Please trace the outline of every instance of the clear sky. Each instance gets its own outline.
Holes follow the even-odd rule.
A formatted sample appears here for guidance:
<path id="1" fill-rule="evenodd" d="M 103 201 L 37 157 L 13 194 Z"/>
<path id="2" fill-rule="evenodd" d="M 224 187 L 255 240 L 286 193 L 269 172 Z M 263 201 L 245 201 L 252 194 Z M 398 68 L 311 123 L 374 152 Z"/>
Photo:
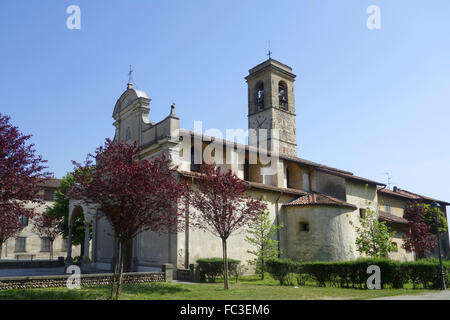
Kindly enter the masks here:
<path id="1" fill-rule="evenodd" d="M 112 113 L 115 102 L 125 89 L 129 64 L 133 65 L 135 85 L 151 97 L 151 119 L 158 122 L 169 113 L 172 100 L 177 104 L 176 112 L 183 128 L 192 129 L 194 120 L 203 120 L 203 128 L 247 128 L 247 90 L 244 78 L 250 68 L 266 59 L 267 47 L 270 39 L 274 58 L 292 67 L 297 77 L 295 85 L 299 156 L 386 183 L 386 172 L 391 173 L 393 185 L 450 202 L 449 180 L 450 54 L 450 0 L 385 0 L 221 1 L 174 1 L 50 0 L 44 1 L 16 0 L 2 3 L 0 14 L 0 34 L 2 46 L 0 52 L 0 112 L 10 115 L 23 132 L 32 134 L 37 149 L 49 162 L 50 169 L 59 178 L 72 168 L 71 160 L 81 161 L 108 137 L 113 138 Z M 81 30 L 70 30 L 66 27 L 67 7 L 73 3 L 81 8 Z M 381 30 L 369 30 L 366 25 L 368 5 L 378 5 L 381 10 Z"/>

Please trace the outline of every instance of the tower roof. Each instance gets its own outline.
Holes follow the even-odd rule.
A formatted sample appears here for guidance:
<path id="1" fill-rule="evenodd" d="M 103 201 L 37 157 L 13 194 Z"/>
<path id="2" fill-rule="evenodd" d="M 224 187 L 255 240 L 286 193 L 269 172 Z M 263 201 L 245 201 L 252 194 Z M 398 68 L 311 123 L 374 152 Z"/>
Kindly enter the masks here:
<path id="1" fill-rule="evenodd" d="M 269 69 L 280 72 L 283 74 L 292 78 L 296 78 L 296 75 L 292 73 L 292 69 L 291 67 L 276 60 L 274 59 L 270 58 L 265 61 L 252 68 L 249 71 L 249 75 L 244 79 L 247 79 L 258 73 Z"/>

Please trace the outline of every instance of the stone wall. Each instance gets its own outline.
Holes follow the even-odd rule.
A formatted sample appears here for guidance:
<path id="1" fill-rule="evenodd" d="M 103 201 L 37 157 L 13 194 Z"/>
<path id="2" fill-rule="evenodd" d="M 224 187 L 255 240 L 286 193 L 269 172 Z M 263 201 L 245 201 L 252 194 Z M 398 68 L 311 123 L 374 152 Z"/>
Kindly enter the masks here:
<path id="1" fill-rule="evenodd" d="M 0 290 L 13 289 L 49 288 L 54 287 L 65 287 L 70 276 L 68 273 L 67 275 L 45 276 L 19 277 L 10 277 L 0 278 Z M 169 281 L 166 276 L 165 272 L 141 272 L 137 273 L 123 273 L 123 283 L 136 283 L 159 282 Z M 81 286 L 87 286 L 111 284 L 113 274 L 88 274 L 86 275 L 80 275 L 81 279 Z"/>
<path id="2" fill-rule="evenodd" d="M 194 265 L 190 265 L 192 266 L 191 269 L 187 269 L 179 268 L 176 270 L 176 274 L 175 278 L 176 280 L 187 281 L 193 281 L 194 279 Z"/>

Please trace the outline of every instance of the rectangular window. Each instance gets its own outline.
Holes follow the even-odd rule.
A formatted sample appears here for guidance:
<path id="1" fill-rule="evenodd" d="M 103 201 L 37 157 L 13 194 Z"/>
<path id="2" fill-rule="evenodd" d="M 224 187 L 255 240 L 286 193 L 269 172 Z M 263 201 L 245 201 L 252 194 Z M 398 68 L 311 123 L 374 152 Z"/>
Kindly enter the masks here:
<path id="1" fill-rule="evenodd" d="M 54 190 L 50 190 L 46 189 L 48 190 L 44 190 L 44 200 L 47 201 L 54 201 Z"/>
<path id="2" fill-rule="evenodd" d="M 309 230 L 309 224 L 307 223 L 302 222 L 301 224 L 300 222 L 300 231 L 304 232 L 308 232 Z"/>
<path id="3" fill-rule="evenodd" d="M 19 224 L 23 226 L 27 226 L 28 224 L 28 217 L 27 217 L 23 215 L 19 217 Z"/>
<path id="4" fill-rule="evenodd" d="M 62 251 L 67 251 L 68 243 L 68 239 L 62 239 Z"/>
<path id="5" fill-rule="evenodd" d="M 391 213 L 391 205 L 386 203 L 383 205 L 385 206 L 385 210 L 387 213 Z"/>
<path id="6" fill-rule="evenodd" d="M 263 184 L 270 185 L 272 184 L 272 175 L 263 175 Z"/>
<path id="7" fill-rule="evenodd" d="M 361 209 L 363 208 L 359 209 L 360 217 L 361 219 L 365 219 L 366 217 L 366 209 Z"/>
<path id="8" fill-rule="evenodd" d="M 26 252 L 26 238 L 24 237 L 17 237 L 15 241 L 15 252 Z"/>
<path id="9" fill-rule="evenodd" d="M 41 241 L 41 251 L 44 252 L 49 252 L 50 250 L 50 242 L 49 238 L 42 238 Z"/>
<path id="10" fill-rule="evenodd" d="M 249 181 L 250 181 L 249 178 L 249 164 L 246 159 L 246 162 L 244 164 L 244 180 Z"/>
<path id="11" fill-rule="evenodd" d="M 398 252 L 398 244 L 396 242 L 392 242 L 393 249 L 392 252 Z"/>

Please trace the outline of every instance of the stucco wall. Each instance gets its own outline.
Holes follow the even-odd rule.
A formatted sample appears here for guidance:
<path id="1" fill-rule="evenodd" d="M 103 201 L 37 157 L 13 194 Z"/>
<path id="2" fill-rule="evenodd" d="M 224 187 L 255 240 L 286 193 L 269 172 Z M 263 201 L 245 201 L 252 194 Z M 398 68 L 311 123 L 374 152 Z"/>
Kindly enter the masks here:
<path id="1" fill-rule="evenodd" d="M 344 178 L 329 174 L 316 170 L 315 170 L 314 174 L 314 178 L 313 191 L 314 191 L 330 195 L 346 202 L 346 182 Z"/>
<path id="2" fill-rule="evenodd" d="M 387 211 L 386 205 L 389 204 L 391 208 L 391 214 L 401 217 L 403 217 L 404 212 L 404 208 L 406 204 L 406 201 L 402 199 L 397 197 L 393 197 L 385 194 L 379 193 L 378 198 L 378 203 L 379 209 L 383 211 Z"/>
<path id="3" fill-rule="evenodd" d="M 353 239 L 350 235 L 353 233 L 347 214 L 350 210 L 341 208 L 320 206 L 310 207 L 296 207 L 285 207 L 284 214 L 284 220 L 286 224 L 287 238 L 287 248 L 286 256 L 291 259 L 305 261 L 342 261 L 355 259 L 356 255 L 353 243 Z M 300 227 L 300 223 L 305 223 L 309 224 L 309 231 L 301 231 Z"/>
<path id="4" fill-rule="evenodd" d="M 191 227 L 189 230 L 189 264 L 196 263 L 197 259 L 201 258 L 222 257 L 222 242 L 220 238 L 207 231 L 196 229 Z M 243 264 L 247 264 L 248 260 L 254 259 L 254 256 L 248 253 L 247 250 L 254 249 L 245 239 L 246 235 L 246 228 L 242 228 L 238 233 L 231 235 L 227 242 L 228 257 L 240 260 Z M 279 193 L 257 189 L 253 189 L 248 193 L 256 198 L 262 196 L 266 198 L 271 219 L 275 225 L 277 224 L 275 215 L 276 211 L 276 200 L 279 196 Z M 178 266 L 184 266 L 186 255 L 186 232 L 179 232 L 177 242 L 178 242 L 177 263 Z M 279 224 L 283 223 L 281 204 L 290 201 L 297 196 L 293 195 L 281 195 L 277 205 L 281 211 L 279 213 Z M 286 240 L 285 232 L 286 228 L 282 228 L 279 233 L 280 247 L 285 252 Z M 191 212 L 195 212 L 195 208 L 190 207 Z M 275 234 L 273 239 L 277 240 L 277 234 Z"/>
<path id="5" fill-rule="evenodd" d="M 96 243 L 95 247 L 96 253 L 95 251 L 95 256 L 96 262 L 106 263 L 110 263 L 114 260 L 112 259 L 115 254 L 114 232 L 113 229 L 108 221 L 105 217 L 102 217 L 97 220 L 96 228 L 97 226 L 94 242 Z M 110 270 L 109 266 L 106 270 Z"/>

